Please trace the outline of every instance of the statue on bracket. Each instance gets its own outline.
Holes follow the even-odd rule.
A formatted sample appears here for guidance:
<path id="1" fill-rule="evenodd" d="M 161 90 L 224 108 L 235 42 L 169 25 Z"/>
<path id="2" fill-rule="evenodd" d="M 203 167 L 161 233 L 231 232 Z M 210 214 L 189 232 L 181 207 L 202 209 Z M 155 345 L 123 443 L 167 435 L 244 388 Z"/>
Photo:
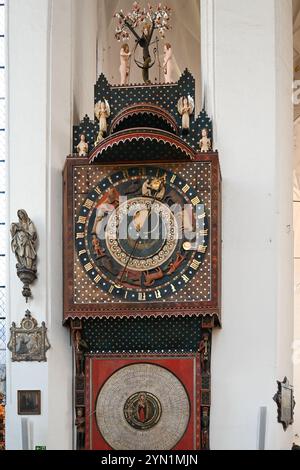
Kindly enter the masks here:
<path id="1" fill-rule="evenodd" d="M 153 35 L 155 30 L 158 30 L 161 36 L 164 37 L 165 31 L 169 29 L 169 24 L 171 12 L 170 8 L 166 6 L 163 7 L 160 3 L 155 7 L 150 4 L 149 3 L 147 8 L 142 8 L 139 3 L 135 1 L 133 4 L 132 9 L 126 16 L 122 10 L 116 13 L 114 17 L 118 19 L 115 36 L 118 41 L 130 39 L 130 32 L 132 33 L 136 40 L 135 52 L 138 46 L 142 47 L 143 55 L 143 63 L 134 58 L 136 64 L 142 71 L 143 79 L 146 84 L 150 84 L 149 71 L 155 64 L 158 53 L 158 38 L 152 42 Z M 153 53 L 154 53 L 155 58 L 153 61 L 150 52 L 150 45 L 155 45 Z M 143 32 L 138 34 L 137 30 L 140 26 Z"/>
<path id="2" fill-rule="evenodd" d="M 12 250 L 16 257 L 17 261 L 17 274 L 23 284 L 23 290 L 22 294 L 26 299 L 26 303 L 32 295 L 31 292 L 30 285 L 37 277 L 37 235 L 36 228 L 25 210 L 19 210 L 17 214 L 19 219 L 18 223 L 12 223 L 11 228 L 11 238 L 12 236 L 11 246 Z"/>
<path id="3" fill-rule="evenodd" d="M 95 115 L 99 122 L 99 131 L 97 139 L 95 145 L 98 145 L 103 139 L 107 134 L 108 127 L 107 124 L 107 119 L 109 118 L 110 114 L 110 106 L 107 100 L 105 98 L 104 101 L 98 101 L 95 106 Z"/>
<path id="4" fill-rule="evenodd" d="M 206 153 L 212 150 L 212 147 L 211 140 L 208 136 L 208 132 L 206 128 L 203 128 L 201 132 L 201 139 L 199 143 L 201 151 L 201 153 Z"/>
<path id="5" fill-rule="evenodd" d="M 126 43 L 122 45 L 120 52 L 120 67 L 121 85 L 128 85 L 129 81 L 131 64 L 130 62 L 131 60 L 131 53 L 129 47 L 130 46 Z"/>
<path id="6" fill-rule="evenodd" d="M 80 142 L 77 146 L 77 149 L 79 157 L 85 157 L 88 155 L 89 149 L 88 142 L 87 144 L 85 134 L 81 134 L 80 138 Z"/>
<path id="7" fill-rule="evenodd" d="M 189 133 L 190 127 L 190 117 L 193 113 L 195 107 L 193 98 L 190 96 L 186 97 L 183 97 L 179 99 L 178 104 L 178 111 L 179 113 L 182 117 L 182 133 L 185 135 Z"/>
<path id="8" fill-rule="evenodd" d="M 166 43 L 164 47 L 164 61 L 163 65 L 165 81 L 166 84 L 171 83 L 172 83 L 173 79 L 174 70 L 173 57 L 172 47 L 170 43 Z"/>
<path id="9" fill-rule="evenodd" d="M 11 329 L 11 337 L 7 347 L 12 353 L 12 362 L 47 362 L 46 353 L 50 348 L 50 344 L 47 337 L 47 329 L 43 321 L 40 327 L 35 319 L 32 317 L 31 312 L 27 310 L 19 328 L 13 322 Z"/>

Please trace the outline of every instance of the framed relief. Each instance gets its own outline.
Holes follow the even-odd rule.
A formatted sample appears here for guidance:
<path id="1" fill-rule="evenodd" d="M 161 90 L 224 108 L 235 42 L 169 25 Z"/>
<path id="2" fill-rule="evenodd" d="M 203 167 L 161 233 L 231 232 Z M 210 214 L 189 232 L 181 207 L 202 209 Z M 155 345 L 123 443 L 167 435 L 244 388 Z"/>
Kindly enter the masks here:
<path id="1" fill-rule="evenodd" d="M 12 353 L 12 362 L 47 362 L 46 353 L 50 346 L 47 336 L 47 329 L 44 322 L 39 327 L 36 320 L 32 317 L 30 312 L 28 310 L 25 316 L 21 323 L 20 327 L 17 327 L 15 323 L 12 324 L 11 330 L 11 337 L 7 347 Z"/>
<path id="2" fill-rule="evenodd" d="M 288 380 L 285 376 L 283 382 L 277 382 L 278 386 L 278 390 L 276 394 L 273 399 L 277 403 L 278 409 L 278 422 L 281 423 L 285 431 L 287 430 L 289 426 L 293 424 L 294 420 L 294 409 L 296 404 L 294 398 L 293 386 L 290 385 Z"/>
<path id="3" fill-rule="evenodd" d="M 21 415 L 41 415 L 41 391 L 37 391 L 33 390 L 31 391 L 25 390 L 27 391 L 23 390 L 22 391 L 18 391 L 18 414 Z"/>

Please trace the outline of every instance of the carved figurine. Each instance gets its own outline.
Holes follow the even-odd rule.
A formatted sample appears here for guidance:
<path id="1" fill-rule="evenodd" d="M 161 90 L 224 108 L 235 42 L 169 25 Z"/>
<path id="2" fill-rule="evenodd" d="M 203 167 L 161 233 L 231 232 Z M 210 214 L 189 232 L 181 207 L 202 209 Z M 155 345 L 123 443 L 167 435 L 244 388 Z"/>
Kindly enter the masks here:
<path id="1" fill-rule="evenodd" d="M 89 147 L 87 141 L 86 143 L 86 138 L 84 134 L 83 133 L 80 137 L 80 142 L 77 146 L 77 149 L 79 157 L 85 157 L 88 155 Z"/>
<path id="2" fill-rule="evenodd" d="M 11 224 L 11 234 L 12 238 L 11 245 L 12 250 L 16 257 L 17 261 L 17 275 L 24 284 L 23 291 L 23 296 L 26 297 L 26 302 L 30 296 L 31 298 L 31 291 L 29 285 L 36 279 L 37 267 L 37 255 L 36 251 L 37 243 L 37 234 L 35 226 L 28 216 L 25 210 L 19 210 L 17 214 L 20 222 Z"/>
<path id="3" fill-rule="evenodd" d="M 209 414 L 209 409 L 208 407 L 204 407 L 202 412 L 201 425 L 202 429 L 201 434 L 201 449 L 204 450 L 209 450 L 209 423 L 210 419 Z"/>
<path id="4" fill-rule="evenodd" d="M 77 428 L 77 450 L 84 450 L 85 448 L 85 421 L 84 412 L 82 408 L 78 408 L 77 410 L 75 424 Z"/>
<path id="5" fill-rule="evenodd" d="M 172 48 L 170 43 L 166 43 L 164 47 L 164 60 L 163 67 L 164 71 L 165 83 L 170 83 L 174 80 L 172 79 L 174 70 L 173 57 Z"/>
<path id="6" fill-rule="evenodd" d="M 202 137 L 199 143 L 200 147 L 202 153 L 206 153 L 210 151 L 212 147 L 211 143 L 211 139 L 208 136 L 208 132 L 206 128 L 203 128 L 201 132 Z"/>
<path id="7" fill-rule="evenodd" d="M 104 101 L 100 101 L 96 103 L 95 108 L 95 115 L 96 117 L 99 121 L 99 131 L 96 143 L 96 145 L 102 140 L 107 133 L 107 119 L 109 118 L 110 114 L 110 107 L 108 102 L 105 98 Z"/>
<path id="8" fill-rule="evenodd" d="M 75 355 L 76 367 L 76 375 L 80 375 L 84 373 L 84 362 L 85 358 L 84 356 L 84 352 L 88 350 L 88 346 L 85 340 L 83 338 L 82 340 L 81 330 L 75 330 L 73 338 L 74 344 Z"/>
<path id="9" fill-rule="evenodd" d="M 202 341 L 200 343 L 199 350 L 200 354 L 201 366 L 201 372 L 204 374 L 209 374 L 209 361 L 210 357 L 209 344 L 209 334 L 204 334 L 203 337 Z"/>
<path id="10" fill-rule="evenodd" d="M 120 67 L 121 85 L 128 85 L 129 81 L 130 71 L 130 66 L 131 52 L 130 52 L 128 44 L 126 43 L 121 47 L 120 54 Z"/>
<path id="11" fill-rule="evenodd" d="M 194 110 L 194 102 L 193 97 L 189 96 L 187 97 L 183 97 L 179 99 L 178 104 L 178 111 L 179 113 L 182 117 L 182 130 L 183 134 L 187 134 L 189 133 L 190 125 L 190 117 L 192 114 Z"/>
<path id="12" fill-rule="evenodd" d="M 144 83 L 148 84 L 151 83 L 149 79 L 149 70 L 155 63 L 158 50 L 158 38 L 152 43 L 157 45 L 154 49 L 155 58 L 152 62 L 150 51 L 154 32 L 156 29 L 163 38 L 165 31 L 169 29 L 169 22 L 171 14 L 171 9 L 166 6 L 164 8 L 160 2 L 155 8 L 149 4 L 147 8 L 142 8 L 140 4 L 136 1 L 133 4 L 132 10 L 126 15 L 121 10 L 114 15 L 118 22 L 115 36 L 118 41 L 129 39 L 131 33 L 133 34 L 136 40 L 136 44 L 142 48 L 143 54 L 143 62 L 134 59 L 137 66 L 142 69 Z M 142 34 L 138 33 L 139 27 L 142 27 Z"/>

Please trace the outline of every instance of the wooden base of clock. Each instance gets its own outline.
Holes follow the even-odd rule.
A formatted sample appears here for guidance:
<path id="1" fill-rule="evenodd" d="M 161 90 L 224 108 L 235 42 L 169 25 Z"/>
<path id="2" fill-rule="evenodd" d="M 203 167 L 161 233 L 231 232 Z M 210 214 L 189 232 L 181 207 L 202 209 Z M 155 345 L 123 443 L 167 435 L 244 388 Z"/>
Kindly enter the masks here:
<path id="1" fill-rule="evenodd" d="M 85 449 L 92 450 L 197 450 L 202 447 L 201 441 L 207 431 L 201 428 L 201 359 L 200 354 L 188 354 L 184 355 L 159 355 L 137 356 L 100 356 L 86 357 L 86 430 Z M 209 407 L 205 407 L 208 416 Z"/>

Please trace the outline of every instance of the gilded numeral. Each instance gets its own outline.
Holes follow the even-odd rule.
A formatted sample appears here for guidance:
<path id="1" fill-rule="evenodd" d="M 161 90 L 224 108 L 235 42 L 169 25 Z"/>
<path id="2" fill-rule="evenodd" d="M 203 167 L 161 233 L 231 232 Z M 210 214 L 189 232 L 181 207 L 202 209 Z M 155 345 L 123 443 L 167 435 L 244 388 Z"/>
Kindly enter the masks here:
<path id="1" fill-rule="evenodd" d="M 98 275 L 94 278 L 94 282 L 97 283 L 99 283 L 101 281 L 101 277 L 102 276 Z"/>
<path id="2" fill-rule="evenodd" d="M 201 201 L 200 200 L 198 196 L 194 198 L 191 200 L 191 201 L 194 207 L 195 206 L 199 204 L 200 204 Z"/>
<path id="3" fill-rule="evenodd" d="M 79 216 L 78 221 L 77 223 L 80 224 L 85 224 L 87 220 L 87 217 Z"/>
<path id="4" fill-rule="evenodd" d="M 123 170 L 123 178 L 125 179 L 129 179 L 130 178 L 129 173 L 127 169 Z"/>
<path id="5" fill-rule="evenodd" d="M 80 251 L 79 252 L 79 257 L 88 253 L 87 252 L 86 250 L 82 250 Z"/>
<path id="6" fill-rule="evenodd" d="M 85 235 L 83 232 L 82 233 L 78 233 L 77 232 L 76 237 L 77 241 L 79 239 L 84 239 Z"/>
<path id="7" fill-rule="evenodd" d="M 95 190 L 96 193 L 101 196 L 102 195 L 102 191 L 101 190 L 99 187 L 96 187 Z"/>
<path id="8" fill-rule="evenodd" d="M 185 194 L 186 193 L 190 190 L 190 186 L 189 185 L 185 185 L 182 190 Z"/>
<path id="9" fill-rule="evenodd" d="M 191 264 L 191 268 L 196 271 L 200 266 L 201 263 L 199 261 L 195 260 L 193 260 L 193 262 Z"/>
<path id="10" fill-rule="evenodd" d="M 115 289 L 115 286 L 112 286 L 110 287 L 108 292 L 111 294 L 112 294 Z"/>
<path id="11" fill-rule="evenodd" d="M 94 202 L 92 200 L 88 199 L 87 199 L 84 204 L 83 207 L 84 207 L 90 210 L 93 206 Z"/>
<path id="12" fill-rule="evenodd" d="M 201 245 L 200 245 L 197 250 L 200 254 L 201 253 L 205 254 L 207 249 L 207 246 Z"/>
<path id="13" fill-rule="evenodd" d="M 108 179 L 112 186 L 114 184 L 111 178 L 112 177 L 108 177 Z"/>
<path id="14" fill-rule="evenodd" d="M 171 288 L 173 293 L 176 293 L 177 292 L 176 287 L 172 284 L 171 283 Z"/>
<path id="15" fill-rule="evenodd" d="M 92 264 L 90 263 L 89 263 L 84 266 L 84 267 L 87 272 L 91 271 L 93 268 Z"/>
<path id="16" fill-rule="evenodd" d="M 190 279 L 185 275 L 183 275 L 182 278 L 185 283 L 188 283 Z"/>
<path id="17" fill-rule="evenodd" d="M 174 174 L 170 180 L 171 183 L 174 184 L 177 178 L 177 175 Z"/>
<path id="18" fill-rule="evenodd" d="M 141 301 L 146 301 L 146 294 L 144 293 L 139 293 L 138 296 L 138 300 Z"/>
<path id="19" fill-rule="evenodd" d="M 126 290 L 125 294 L 124 299 L 127 299 L 128 295 L 128 292 Z"/>
<path id="20" fill-rule="evenodd" d="M 198 218 L 199 220 L 204 219 L 206 217 L 206 213 L 205 212 L 201 214 L 198 216 Z"/>
<path id="21" fill-rule="evenodd" d="M 208 229 L 204 230 L 200 230 L 199 232 L 199 235 L 203 236 L 207 236 L 208 234 Z"/>
<path id="22" fill-rule="evenodd" d="M 161 299 L 162 297 L 161 293 L 158 289 L 158 291 L 155 291 L 155 295 L 156 299 Z"/>

